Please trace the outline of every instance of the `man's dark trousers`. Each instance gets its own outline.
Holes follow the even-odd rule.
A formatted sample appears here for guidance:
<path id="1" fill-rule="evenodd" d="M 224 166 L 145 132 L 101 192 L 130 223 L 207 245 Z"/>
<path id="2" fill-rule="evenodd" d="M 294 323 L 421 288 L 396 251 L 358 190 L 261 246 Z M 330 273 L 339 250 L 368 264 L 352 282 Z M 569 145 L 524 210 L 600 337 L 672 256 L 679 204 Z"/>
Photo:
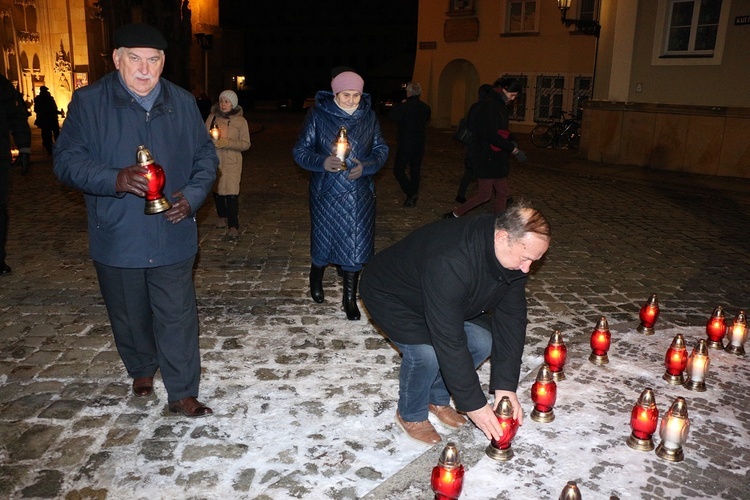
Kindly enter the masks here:
<path id="1" fill-rule="evenodd" d="M 192 272 L 195 257 L 176 264 L 151 268 L 118 268 L 94 262 L 101 290 L 108 312 L 118 351 L 131 378 L 150 377 L 159 369 L 168 394 L 168 401 L 175 401 L 191 396 L 197 396 L 199 391 L 200 363 L 197 308 Z"/>
<path id="2" fill-rule="evenodd" d="M 402 190 L 407 197 L 417 196 L 419 191 L 421 166 L 424 153 L 424 144 L 419 145 L 415 145 L 409 148 L 398 147 L 393 168 L 394 174 Z M 407 163 L 409 166 L 409 177 L 405 174 Z"/>

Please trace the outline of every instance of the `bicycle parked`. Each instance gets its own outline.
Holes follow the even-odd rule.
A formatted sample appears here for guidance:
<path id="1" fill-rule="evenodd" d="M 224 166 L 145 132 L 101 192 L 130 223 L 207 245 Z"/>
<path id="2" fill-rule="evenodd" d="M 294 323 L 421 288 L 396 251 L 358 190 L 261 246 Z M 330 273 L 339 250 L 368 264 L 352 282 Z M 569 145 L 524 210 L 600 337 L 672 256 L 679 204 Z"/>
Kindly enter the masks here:
<path id="1" fill-rule="evenodd" d="M 571 117 L 561 121 L 545 124 L 539 124 L 532 129 L 531 134 L 531 140 L 534 145 L 541 148 L 553 147 L 554 148 L 561 148 L 578 149 L 580 140 L 580 121 L 574 116 L 567 113 L 563 113 Z"/>

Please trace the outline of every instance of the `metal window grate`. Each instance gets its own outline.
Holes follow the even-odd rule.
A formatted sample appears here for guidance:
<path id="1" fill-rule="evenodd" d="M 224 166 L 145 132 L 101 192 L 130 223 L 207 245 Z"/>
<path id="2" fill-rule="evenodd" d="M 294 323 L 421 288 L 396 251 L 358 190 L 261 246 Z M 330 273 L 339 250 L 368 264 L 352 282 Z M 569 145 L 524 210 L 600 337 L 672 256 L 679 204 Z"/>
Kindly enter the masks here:
<path id="1" fill-rule="evenodd" d="M 577 76 L 574 81 L 573 100 L 571 114 L 580 119 L 582 113 L 581 106 L 583 102 L 591 98 L 591 88 L 593 81 L 592 77 Z"/>
<path id="2" fill-rule="evenodd" d="M 561 120 L 563 115 L 563 108 L 565 84 L 565 77 L 560 75 L 552 76 L 541 75 L 536 78 L 536 86 L 534 116 L 535 122 L 553 122 Z"/>

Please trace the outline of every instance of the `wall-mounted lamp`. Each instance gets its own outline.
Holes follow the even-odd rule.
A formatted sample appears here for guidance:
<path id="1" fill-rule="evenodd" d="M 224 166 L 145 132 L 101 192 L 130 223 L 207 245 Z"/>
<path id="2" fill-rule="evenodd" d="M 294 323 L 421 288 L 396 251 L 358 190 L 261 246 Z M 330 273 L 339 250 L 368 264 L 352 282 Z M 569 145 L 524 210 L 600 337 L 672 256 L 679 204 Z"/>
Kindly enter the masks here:
<path id="1" fill-rule="evenodd" d="M 601 26 L 596 20 L 569 19 L 566 17 L 568 9 L 571 7 L 571 0 L 558 0 L 558 6 L 561 11 L 561 21 L 566 27 L 575 26 L 577 30 L 586 35 L 592 35 L 598 38 L 600 34 Z"/>

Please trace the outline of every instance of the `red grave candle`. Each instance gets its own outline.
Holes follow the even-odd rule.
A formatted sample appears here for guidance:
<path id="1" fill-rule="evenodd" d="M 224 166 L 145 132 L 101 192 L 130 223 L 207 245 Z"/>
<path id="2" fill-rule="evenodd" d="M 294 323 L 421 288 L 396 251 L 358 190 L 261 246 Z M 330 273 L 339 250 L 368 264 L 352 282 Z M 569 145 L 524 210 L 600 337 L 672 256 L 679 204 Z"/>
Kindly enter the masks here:
<path id="1" fill-rule="evenodd" d="M 631 448 L 641 451 L 650 451 L 654 449 L 653 435 L 656 431 L 657 427 L 659 413 L 655 401 L 655 397 L 651 388 L 647 388 L 641 394 L 638 400 L 632 409 L 630 423 L 632 429 L 632 433 L 626 442 Z"/>
<path id="2" fill-rule="evenodd" d="M 592 352 L 588 360 L 597 365 L 603 365 L 609 363 L 608 355 L 608 351 L 611 345 L 611 334 L 608 327 L 607 317 L 601 316 L 590 338 L 590 344 Z"/>
<path id="3" fill-rule="evenodd" d="M 464 467 L 461 463 L 458 451 L 454 443 L 449 442 L 442 452 L 437 465 L 433 468 L 431 476 L 431 486 L 437 500 L 455 500 L 459 498 L 462 490 L 464 473 Z"/>
<path id="4" fill-rule="evenodd" d="M 726 323 L 724 311 L 721 306 L 717 306 L 713 312 L 706 325 L 706 334 L 708 339 L 707 344 L 708 348 L 723 349 L 724 347 L 722 341 L 726 333 Z"/>
<path id="5" fill-rule="evenodd" d="M 682 385 L 685 381 L 684 373 L 687 367 L 688 359 L 688 355 L 683 336 L 677 333 L 673 340 L 665 355 L 665 363 L 666 371 L 663 378 L 673 385 Z"/>
<path id="6" fill-rule="evenodd" d="M 545 423 L 553 421 L 555 417 L 553 408 L 556 401 L 557 391 L 557 386 L 547 365 L 545 364 L 539 370 L 536 380 L 531 388 L 531 397 L 534 404 L 534 408 L 531 414 L 531 419 L 535 421 Z"/>
<path id="7" fill-rule="evenodd" d="M 636 330 L 647 335 L 652 335 L 654 332 L 654 326 L 658 318 L 660 311 L 657 295 L 656 294 L 652 294 L 647 301 L 641 308 L 639 313 L 640 325 Z"/>
<path id="8" fill-rule="evenodd" d="M 552 335 L 547 346 L 544 351 L 544 361 L 549 367 L 555 381 L 565 380 L 564 366 L 567 356 L 567 348 L 559 331 L 555 331 Z"/>
<path id="9" fill-rule="evenodd" d="M 495 411 L 495 415 L 502 429 L 503 433 L 499 440 L 492 439 L 490 445 L 486 448 L 486 453 L 491 459 L 499 461 L 506 461 L 511 459 L 515 455 L 511 447 L 511 443 L 516 434 L 518 427 L 518 422 L 513 416 L 513 409 L 510 400 L 507 396 L 503 396 Z"/>

